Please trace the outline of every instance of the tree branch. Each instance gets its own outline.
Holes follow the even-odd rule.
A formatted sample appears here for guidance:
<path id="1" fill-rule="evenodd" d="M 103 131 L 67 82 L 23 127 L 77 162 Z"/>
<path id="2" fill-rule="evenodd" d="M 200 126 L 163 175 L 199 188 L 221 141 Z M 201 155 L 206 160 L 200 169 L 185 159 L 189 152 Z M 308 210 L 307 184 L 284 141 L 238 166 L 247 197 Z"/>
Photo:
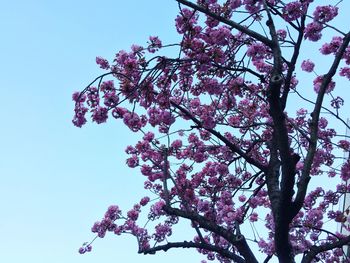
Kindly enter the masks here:
<path id="1" fill-rule="evenodd" d="M 299 31 L 298 38 L 296 44 L 294 45 L 294 49 L 293 53 L 289 66 L 285 80 L 282 98 L 281 101 L 282 109 L 284 110 L 286 106 L 288 95 L 289 95 L 291 80 L 293 76 L 293 73 L 295 69 L 295 65 L 299 56 L 302 41 L 303 41 L 304 30 L 305 26 L 305 22 L 306 16 L 304 15 L 301 19 L 301 25 Z"/>
<path id="2" fill-rule="evenodd" d="M 268 173 L 267 171 L 266 176 L 266 182 L 268 191 L 268 195 L 271 203 L 272 211 L 275 214 L 277 211 L 280 197 L 279 174 L 280 166 L 280 162 L 278 158 L 278 154 L 276 146 L 276 138 L 274 135 L 272 139 L 268 144 L 268 147 L 270 151 L 270 156 Z"/>
<path id="3" fill-rule="evenodd" d="M 286 125 L 286 117 L 281 106 L 280 95 L 281 89 L 283 82 L 282 57 L 275 26 L 272 16 L 265 0 L 263 2 L 268 18 L 267 25 L 269 28 L 273 44 L 272 48 L 274 63 L 268 90 L 268 97 L 270 108 L 270 114 L 273 120 L 274 128 L 273 139 L 277 144 L 278 153 L 281 160 L 282 173 L 280 187 L 278 204 L 274 206 L 275 234 L 275 243 L 276 251 L 279 261 L 286 263 L 294 262 L 294 258 L 291 245 L 289 239 L 289 224 L 292 219 L 289 212 L 294 192 L 293 189 L 295 182 L 295 164 L 291 155 L 288 137 L 288 131 Z M 276 164 L 272 163 L 273 167 L 271 167 L 273 174 Z M 270 162 L 272 161 L 272 156 Z"/>
<path id="4" fill-rule="evenodd" d="M 223 248 L 205 243 L 197 243 L 190 241 L 184 241 L 182 242 L 170 242 L 164 245 L 155 246 L 155 247 L 139 251 L 139 253 L 148 254 L 154 254 L 159 251 L 163 251 L 165 252 L 170 249 L 173 248 L 193 248 L 202 249 L 218 253 L 219 254 L 224 257 L 228 258 L 238 263 L 246 263 L 246 260 L 245 260 L 241 257 Z"/>
<path id="5" fill-rule="evenodd" d="M 205 14 L 225 24 L 230 26 L 235 29 L 259 41 L 260 41 L 266 45 L 271 48 L 273 46 L 273 42 L 269 39 L 262 35 L 240 24 L 216 14 L 212 12 L 206 8 L 203 7 L 186 0 L 175 0 L 178 2 L 195 10 Z"/>
<path id="6" fill-rule="evenodd" d="M 302 263 L 311 263 L 314 259 L 316 255 L 322 252 L 334 249 L 335 248 L 339 248 L 345 245 L 350 244 L 350 236 L 349 236 L 345 238 L 334 242 L 333 243 L 329 243 L 318 246 L 312 246 L 309 251 L 304 256 L 301 262 Z"/>
<path id="7" fill-rule="evenodd" d="M 317 97 L 313 112 L 311 113 L 312 118 L 310 126 L 310 141 L 302 172 L 301 177 L 297 185 L 298 189 L 297 194 L 295 200 L 293 204 L 293 214 L 296 215 L 301 208 L 303 204 L 307 190 L 308 184 L 311 178 L 310 173 L 316 149 L 318 137 L 318 127 L 320 115 L 320 111 L 322 107 L 324 95 L 325 95 L 327 88 L 336 72 L 337 69 L 345 51 L 349 44 L 350 40 L 350 32 L 344 37 L 343 42 L 338 51 L 335 57 L 331 67 L 328 72 L 324 77 Z"/>
<path id="8" fill-rule="evenodd" d="M 255 159 L 251 157 L 237 146 L 230 141 L 226 138 L 219 132 L 213 129 L 210 129 L 202 127 L 202 123 L 189 112 L 188 110 L 174 102 L 171 102 L 171 105 L 179 110 L 193 121 L 197 126 L 206 130 L 215 136 L 223 142 L 235 153 L 236 153 L 244 158 L 247 162 L 263 171 L 267 171 L 267 167 Z"/>
<path id="9" fill-rule="evenodd" d="M 194 212 L 189 211 L 185 211 L 165 205 L 163 208 L 164 211 L 170 215 L 174 215 L 192 220 L 198 223 L 200 227 L 201 227 L 217 234 L 225 239 L 237 248 L 238 252 L 242 255 L 247 262 L 252 263 L 258 263 L 254 255 L 246 241 L 245 237 L 242 235 L 236 235 L 224 228 L 220 226 L 215 223 L 210 221 L 205 217 L 198 214 Z"/>

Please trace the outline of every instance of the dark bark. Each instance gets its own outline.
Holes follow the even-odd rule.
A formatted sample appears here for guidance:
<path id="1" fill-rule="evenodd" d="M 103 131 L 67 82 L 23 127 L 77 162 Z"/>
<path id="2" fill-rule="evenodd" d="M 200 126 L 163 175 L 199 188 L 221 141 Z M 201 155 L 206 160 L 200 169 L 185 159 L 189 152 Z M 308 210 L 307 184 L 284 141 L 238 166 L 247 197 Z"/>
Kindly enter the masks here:
<path id="1" fill-rule="evenodd" d="M 320 115 L 320 110 L 321 112 L 324 97 L 327 88 L 336 72 L 337 69 L 345 51 L 349 44 L 350 40 L 350 32 L 344 37 L 343 42 L 336 55 L 333 62 L 331 67 L 328 72 L 324 76 L 317 98 L 312 114 L 312 118 L 310 126 L 310 139 L 308 151 L 305 159 L 301 177 L 297 185 L 298 189 L 296 197 L 293 203 L 293 215 L 295 216 L 301 208 L 303 204 L 306 195 L 308 184 L 310 180 L 310 173 L 313 161 L 314 156 L 316 151 L 318 136 L 318 127 Z"/>
<path id="2" fill-rule="evenodd" d="M 270 47 L 274 46 L 273 45 L 273 42 L 271 40 L 264 36 L 242 25 L 231 20 L 225 18 L 212 12 L 204 7 L 198 5 L 189 1 L 185 0 L 176 0 L 177 2 L 189 7 L 195 10 L 205 14 L 221 22 L 234 28 L 259 41 Z"/>
<path id="3" fill-rule="evenodd" d="M 163 208 L 166 213 L 170 215 L 175 215 L 180 217 L 189 219 L 197 223 L 200 227 L 208 230 L 222 237 L 234 246 L 247 263 L 258 263 L 258 262 L 254 254 L 251 250 L 244 236 L 240 234 L 235 234 L 220 226 L 213 222 L 212 222 L 205 217 L 198 214 L 194 212 L 180 210 L 180 209 L 169 207 L 171 206 L 164 206 Z"/>
<path id="4" fill-rule="evenodd" d="M 274 23 L 268 7 L 264 0 L 264 4 L 268 17 L 267 25 L 269 28 L 273 44 L 272 48 L 274 64 L 268 88 L 268 100 L 270 108 L 269 112 L 273 121 L 273 137 L 272 142 L 276 148 L 274 151 L 274 155 L 278 152 L 278 159 L 276 156 L 272 156 L 270 162 L 272 173 L 277 173 L 276 168 L 277 163 L 276 159 L 280 160 L 281 167 L 280 190 L 278 193 L 278 200 L 274 200 L 273 211 L 275 226 L 275 248 L 279 262 L 288 263 L 294 263 L 294 257 L 289 239 L 289 225 L 292 219 L 290 212 L 291 203 L 294 192 L 293 191 L 295 180 L 295 165 L 290 151 L 290 147 L 288 139 L 288 132 L 286 124 L 286 117 L 283 111 L 281 100 L 281 90 L 284 80 L 282 70 L 282 56 Z M 276 179 L 273 180 L 272 183 L 276 184 Z M 276 197 L 272 195 L 271 198 L 275 199 Z M 270 191 L 270 195 L 275 193 Z"/>
<path id="5" fill-rule="evenodd" d="M 350 236 L 349 236 L 345 238 L 334 242 L 325 244 L 318 246 L 312 246 L 308 252 L 306 253 L 305 254 L 301 262 L 302 263 L 311 263 L 319 253 L 326 251 L 331 250 L 335 248 L 340 248 L 345 245 L 349 245 L 350 243 Z"/>
<path id="6" fill-rule="evenodd" d="M 184 241 L 182 242 L 170 242 L 164 245 L 156 246 L 155 247 L 144 250 L 139 251 L 139 253 L 148 254 L 154 254 L 159 251 L 163 251 L 165 252 L 172 248 L 193 248 L 202 249 L 218 253 L 222 256 L 232 260 L 237 263 L 246 263 L 246 261 L 241 257 L 223 248 L 205 243 L 197 243 L 190 241 Z"/>

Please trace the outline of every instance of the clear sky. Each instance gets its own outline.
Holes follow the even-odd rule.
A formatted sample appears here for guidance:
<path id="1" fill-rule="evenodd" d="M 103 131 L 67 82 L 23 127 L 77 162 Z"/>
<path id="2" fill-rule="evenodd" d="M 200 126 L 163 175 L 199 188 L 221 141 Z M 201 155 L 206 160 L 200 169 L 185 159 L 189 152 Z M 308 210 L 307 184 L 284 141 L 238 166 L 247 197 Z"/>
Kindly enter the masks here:
<path id="1" fill-rule="evenodd" d="M 95 63 L 95 57 L 99 55 L 111 59 L 119 49 L 128 49 L 132 43 L 145 44 L 149 35 L 158 35 L 168 39 L 176 38 L 174 23 L 177 7 L 174 1 L 154 0 L 148 1 L 74 1 L 15 0 L 11 1 L 0 1 L 0 30 L 1 34 L 0 49 L 1 60 L 0 67 L 1 126 L 0 133 L 0 262 L 53 263 L 65 262 L 84 263 L 109 261 L 116 262 L 164 262 L 165 254 L 145 257 L 137 254 L 137 242 L 131 237 L 116 237 L 112 235 L 94 243 L 94 253 L 79 255 L 77 251 L 81 244 L 94 238 L 89 229 L 95 221 L 101 218 L 109 205 L 118 204 L 126 210 L 142 196 L 143 182 L 137 171 L 126 169 L 124 148 L 136 140 L 121 123 L 111 122 L 105 125 L 88 125 L 81 129 L 73 127 L 71 120 L 74 106 L 71 97 L 73 91 L 80 90 L 96 76 L 102 72 Z M 176 255 L 172 253 L 174 260 L 167 258 L 167 262 L 175 262 Z"/>
<path id="2" fill-rule="evenodd" d="M 142 197 L 143 181 L 137 170 L 130 170 L 125 167 L 125 146 L 138 140 L 120 123 L 112 121 L 105 125 L 88 124 L 82 129 L 74 128 L 71 122 L 74 107 L 71 97 L 73 91 L 80 90 L 101 72 L 95 64 L 95 57 L 99 55 L 111 59 L 119 49 L 128 49 L 132 43 L 145 44 L 149 35 L 157 35 L 168 43 L 177 38 L 174 26 L 174 19 L 177 13 L 177 3 L 171 0 L 127 1 L 88 0 L 80 1 L 0 0 L 0 59 L 0 107 L 1 117 L 0 140 L 0 262 L 52 263 L 71 262 L 78 263 L 105 262 L 153 262 L 199 262 L 200 257 L 195 251 L 181 250 L 149 256 L 137 255 L 137 244 L 133 238 L 109 236 L 94 243 L 94 252 L 80 256 L 77 251 L 81 244 L 94 238 L 89 229 L 95 221 L 100 219 L 110 204 L 118 204 L 126 210 Z"/>

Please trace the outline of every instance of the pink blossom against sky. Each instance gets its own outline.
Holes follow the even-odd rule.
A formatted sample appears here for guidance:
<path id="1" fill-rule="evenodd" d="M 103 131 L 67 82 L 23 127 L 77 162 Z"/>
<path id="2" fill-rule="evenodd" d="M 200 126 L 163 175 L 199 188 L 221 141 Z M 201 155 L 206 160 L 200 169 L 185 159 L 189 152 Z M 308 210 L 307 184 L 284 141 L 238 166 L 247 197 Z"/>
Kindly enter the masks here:
<path id="1" fill-rule="evenodd" d="M 129 169 L 124 162 L 127 156 L 124 152 L 126 146 L 135 142 L 139 138 L 120 123 L 111 121 L 104 125 L 88 124 L 80 130 L 72 126 L 71 119 L 74 105 L 71 100 L 72 91 L 80 90 L 99 74 L 103 73 L 95 63 L 96 56 L 111 59 L 118 50 L 127 49 L 133 44 L 145 44 L 150 36 L 158 35 L 163 42 L 171 43 L 178 39 L 174 22 L 178 10 L 175 0 L 125 1 L 120 0 L 82 1 L 67 1 L 20 0 L 3 2 L 0 11 L 0 56 L 1 96 L 0 111 L 2 115 L 0 134 L 0 262 L 53 263 L 69 262 L 84 263 L 109 261 L 116 262 L 178 262 L 179 258 L 187 262 L 199 262 L 203 257 L 190 250 L 176 250 L 151 256 L 138 255 L 136 241 L 132 238 L 109 236 L 94 243 L 93 253 L 78 255 L 78 249 L 84 241 L 89 241 L 93 238 L 90 229 L 94 222 L 101 218 L 109 205 L 118 203 L 125 211 L 143 196 L 143 179 L 137 171 Z M 346 105 L 350 102 L 350 84 L 343 78 L 344 97 Z M 318 52 L 310 42 L 310 53 L 302 58 L 306 60 Z M 310 95 L 313 91 L 311 73 L 303 72 L 300 76 L 310 79 Z M 319 61 L 313 61 L 318 68 L 328 61 L 318 54 Z M 350 9 L 350 3 L 346 1 L 341 8 Z M 187 223 L 181 234 L 186 235 L 189 228 Z M 346 14 L 340 10 L 340 20 L 346 18 Z"/>

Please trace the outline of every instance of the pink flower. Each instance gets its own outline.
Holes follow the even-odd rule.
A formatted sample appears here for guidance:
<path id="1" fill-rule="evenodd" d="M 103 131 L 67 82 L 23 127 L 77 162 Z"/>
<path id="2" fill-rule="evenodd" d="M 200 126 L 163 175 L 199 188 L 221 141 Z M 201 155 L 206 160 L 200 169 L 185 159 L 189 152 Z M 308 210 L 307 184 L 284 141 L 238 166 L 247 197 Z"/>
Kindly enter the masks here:
<path id="1" fill-rule="evenodd" d="M 302 16 L 304 12 L 303 9 L 303 4 L 299 1 L 294 1 L 296 2 L 291 2 L 286 4 L 283 8 L 282 10 L 284 19 L 289 22 L 297 19 Z"/>
<path id="2" fill-rule="evenodd" d="M 303 169 L 304 165 L 304 163 L 302 162 L 298 162 L 296 165 L 296 170 L 299 171 Z"/>
<path id="3" fill-rule="evenodd" d="M 230 8 L 235 9 L 241 6 L 242 4 L 242 0 L 231 0 L 230 3 Z"/>
<path id="4" fill-rule="evenodd" d="M 154 235 L 153 236 L 155 240 L 155 241 L 160 242 L 164 241 L 166 237 L 171 235 L 172 234 L 172 230 L 170 226 L 166 224 L 158 224 L 155 228 L 156 231 Z"/>
<path id="5" fill-rule="evenodd" d="M 327 55 L 332 53 L 335 54 L 337 52 L 343 41 L 342 37 L 336 36 L 334 37 L 333 37 L 330 43 L 326 43 L 321 46 L 320 51 L 323 55 Z"/>
<path id="6" fill-rule="evenodd" d="M 201 104 L 201 103 L 199 98 L 194 98 L 190 100 L 190 107 L 192 108 L 196 108 L 200 106 Z"/>
<path id="7" fill-rule="evenodd" d="M 238 199 L 239 199 L 240 202 L 245 202 L 246 200 L 246 196 L 244 195 L 240 195 Z"/>
<path id="8" fill-rule="evenodd" d="M 176 24 L 176 28 L 178 32 L 178 33 L 183 34 L 188 30 L 189 30 L 194 27 L 194 26 L 197 22 L 198 16 L 198 14 L 197 14 L 191 10 L 187 9 L 188 8 L 183 8 L 181 13 L 175 20 Z"/>
<path id="9" fill-rule="evenodd" d="M 107 108 L 103 107 L 96 107 L 92 112 L 92 120 L 99 124 L 106 122 L 106 121 L 108 117 L 108 112 Z"/>
<path id="10" fill-rule="evenodd" d="M 222 26 L 216 29 L 208 28 L 207 30 L 207 34 L 209 34 L 208 42 L 214 44 L 223 46 L 228 44 L 228 43 L 232 36 L 229 28 L 224 26 Z"/>
<path id="11" fill-rule="evenodd" d="M 108 218 L 113 221 L 117 219 L 117 217 L 118 219 L 121 212 L 118 206 L 116 205 L 112 205 L 108 207 L 108 209 L 105 214 L 105 218 Z"/>
<path id="12" fill-rule="evenodd" d="M 340 175 L 342 179 L 342 180 L 347 181 L 350 179 L 350 162 L 349 160 L 343 164 L 341 168 L 341 175 Z"/>
<path id="13" fill-rule="evenodd" d="M 279 29 L 278 31 L 277 29 L 277 35 L 279 40 L 281 41 L 285 40 L 285 39 L 287 35 L 287 31 L 283 29 Z"/>
<path id="14" fill-rule="evenodd" d="M 261 250 L 268 255 L 273 255 L 275 252 L 274 242 L 273 241 L 267 242 L 263 239 L 261 239 L 258 241 L 258 245 Z"/>
<path id="15" fill-rule="evenodd" d="M 148 48 L 147 48 L 150 53 L 155 53 L 158 49 L 162 47 L 162 43 L 160 39 L 156 36 L 150 36 L 149 39 L 150 40 Z"/>
<path id="16" fill-rule="evenodd" d="M 157 218 L 161 215 L 164 215 L 165 212 L 164 212 L 163 208 L 165 204 L 166 203 L 162 200 L 158 202 L 151 206 L 150 213 L 150 217 L 153 218 Z"/>
<path id="17" fill-rule="evenodd" d="M 182 141 L 178 139 L 178 140 L 173 141 L 171 145 L 171 147 L 173 147 L 175 149 L 180 149 L 182 146 Z"/>
<path id="18" fill-rule="evenodd" d="M 319 76 L 315 78 L 313 82 L 314 86 L 314 89 L 316 93 L 318 93 L 320 89 L 323 82 L 323 76 Z M 326 89 L 325 93 L 329 93 L 333 91 L 335 87 L 335 82 L 333 81 L 331 81 Z"/>
<path id="19" fill-rule="evenodd" d="M 136 221 L 138 219 L 139 213 L 139 212 L 133 209 L 127 212 L 128 219 L 129 217 L 132 221 Z"/>
<path id="20" fill-rule="evenodd" d="M 84 103 L 86 99 L 86 95 L 80 92 L 74 92 L 72 96 L 73 101 L 82 103 L 83 101 Z"/>
<path id="21" fill-rule="evenodd" d="M 323 220 L 322 222 L 323 216 L 323 211 L 320 209 L 319 209 L 313 208 L 315 209 L 310 209 L 307 214 L 306 217 L 305 221 L 305 225 L 306 225 L 314 227 L 321 228 L 323 224 Z"/>
<path id="22" fill-rule="evenodd" d="M 308 72 L 312 72 L 314 68 L 315 65 L 311 60 L 307 59 L 309 60 L 304 60 L 301 65 L 302 70 Z"/>
<path id="23" fill-rule="evenodd" d="M 327 6 L 317 6 L 313 14 L 315 20 L 323 23 L 331 21 L 332 19 L 338 15 L 338 7 L 329 5 Z"/>
<path id="24" fill-rule="evenodd" d="M 203 201 L 204 200 L 199 200 L 197 207 L 198 211 L 203 212 L 207 212 L 210 208 L 210 204 L 209 202 L 205 200 Z"/>
<path id="25" fill-rule="evenodd" d="M 127 164 L 130 168 L 134 168 L 138 166 L 139 162 L 138 157 L 135 155 L 131 156 L 133 157 L 128 158 L 126 162 Z"/>
<path id="26" fill-rule="evenodd" d="M 146 176 L 148 176 L 152 174 L 152 168 L 149 166 L 145 164 L 143 164 L 141 168 L 141 173 Z"/>
<path id="27" fill-rule="evenodd" d="M 252 222 L 254 222 L 258 221 L 258 214 L 255 212 L 254 212 L 249 216 L 249 220 Z"/>
<path id="28" fill-rule="evenodd" d="M 144 135 L 143 139 L 146 141 L 151 142 L 154 138 L 155 134 L 154 136 L 154 133 L 150 132 L 148 132 Z"/>
<path id="29" fill-rule="evenodd" d="M 338 142 L 338 146 L 341 148 L 346 151 L 350 151 L 350 142 L 347 140 L 341 140 Z"/>
<path id="30" fill-rule="evenodd" d="M 321 32 L 323 28 L 322 24 L 318 22 L 310 22 L 306 27 L 304 31 L 304 38 L 309 40 L 315 42 L 321 39 L 322 35 Z"/>
<path id="31" fill-rule="evenodd" d="M 95 87 L 92 86 L 88 88 L 87 99 L 87 104 L 91 107 L 93 108 L 98 106 L 100 101 L 98 89 Z"/>
<path id="32" fill-rule="evenodd" d="M 104 92 L 108 92 L 115 91 L 114 82 L 113 80 L 108 80 L 110 81 L 105 81 L 101 83 L 100 88 L 101 91 Z"/>
<path id="33" fill-rule="evenodd" d="M 119 97 L 116 95 L 114 91 L 113 92 L 109 92 L 104 95 L 104 102 L 105 106 L 113 108 L 111 107 L 113 107 L 117 106 L 119 101 Z"/>
<path id="34" fill-rule="evenodd" d="M 131 50 L 134 52 L 132 53 L 138 54 L 136 53 L 140 53 L 145 49 L 143 47 L 135 44 L 134 43 L 131 47 Z"/>
<path id="35" fill-rule="evenodd" d="M 174 123 L 175 121 L 175 117 L 170 113 L 172 112 L 167 111 L 163 111 L 162 113 L 161 111 L 160 117 L 162 122 L 166 125 L 170 125 Z"/>
<path id="36" fill-rule="evenodd" d="M 261 10 L 262 6 L 262 1 L 250 0 L 243 0 L 243 4 L 245 4 L 245 8 L 250 14 L 254 14 Z"/>
<path id="37" fill-rule="evenodd" d="M 146 206 L 150 200 L 150 198 L 148 197 L 143 197 L 140 202 L 141 207 L 142 206 Z"/>
<path id="38" fill-rule="evenodd" d="M 328 173 L 328 177 L 332 178 L 336 176 L 336 172 L 334 170 L 330 170 Z"/>
<path id="39" fill-rule="evenodd" d="M 268 47 L 261 43 L 252 43 L 248 48 L 247 52 L 247 56 L 252 57 L 253 60 L 258 60 L 266 58 L 271 58 L 271 53 Z"/>
<path id="40" fill-rule="evenodd" d="M 142 126 L 141 120 L 139 116 L 135 112 L 129 113 L 131 112 L 128 112 L 123 115 L 123 120 L 126 125 L 133 131 L 135 132 L 139 130 Z"/>
<path id="41" fill-rule="evenodd" d="M 78 127 L 82 127 L 87 121 L 85 117 L 85 115 L 88 110 L 89 109 L 85 107 L 83 103 L 77 103 L 75 106 L 75 114 L 72 121 L 75 126 Z"/>
<path id="42" fill-rule="evenodd" d="M 105 69 L 109 69 L 110 67 L 110 66 L 107 60 L 101 57 L 96 57 L 96 63 L 101 67 L 99 68 Z"/>
<path id="43" fill-rule="evenodd" d="M 331 105 L 333 108 L 338 109 L 342 106 L 344 105 L 344 102 L 343 98 L 342 98 L 338 96 L 334 98 L 331 101 Z"/>
<path id="44" fill-rule="evenodd" d="M 202 119 L 201 117 L 203 127 L 207 129 L 211 129 L 215 128 L 216 124 L 216 123 L 215 119 L 211 116 L 202 116 Z"/>
<path id="45" fill-rule="evenodd" d="M 340 69 L 339 75 L 342 76 L 343 76 L 349 79 L 350 81 L 350 67 L 344 67 Z"/>
<path id="46" fill-rule="evenodd" d="M 123 118 L 124 114 L 125 114 L 129 111 L 126 109 L 121 107 L 118 107 L 114 108 L 112 112 L 112 116 L 117 119 L 122 118 Z"/>

